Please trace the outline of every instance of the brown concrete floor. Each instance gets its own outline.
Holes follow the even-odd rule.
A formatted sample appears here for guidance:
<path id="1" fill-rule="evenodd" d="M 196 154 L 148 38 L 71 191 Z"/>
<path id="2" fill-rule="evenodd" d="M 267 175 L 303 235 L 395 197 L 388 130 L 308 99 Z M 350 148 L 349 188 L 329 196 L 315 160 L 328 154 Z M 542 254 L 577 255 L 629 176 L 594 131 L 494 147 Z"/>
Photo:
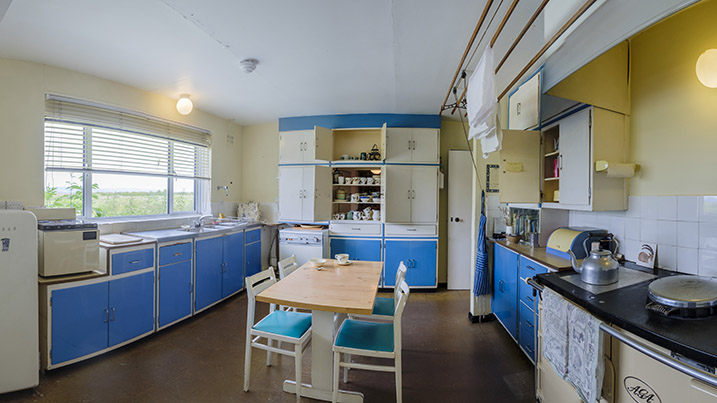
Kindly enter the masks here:
<path id="1" fill-rule="evenodd" d="M 251 390 L 247 393 L 242 391 L 246 313 L 246 293 L 241 293 L 204 313 L 125 347 L 92 359 L 42 374 L 39 386 L 33 389 L 0 395 L 0 401 L 79 402 L 232 402 L 295 402 L 295 396 L 282 392 L 283 379 L 294 379 L 293 358 L 274 356 L 272 367 L 265 367 L 265 352 L 255 349 L 252 357 Z M 467 291 L 439 290 L 435 292 L 415 292 L 410 295 L 403 319 L 403 396 L 404 402 L 535 402 L 533 366 L 497 321 L 471 325 L 467 318 L 469 295 Z M 395 402 L 394 374 L 351 370 L 348 383 L 341 388 L 363 392 L 366 402 Z M 303 380 L 310 381 L 310 350 L 305 357 Z M 266 304 L 260 304 L 258 315 L 267 313 Z"/>

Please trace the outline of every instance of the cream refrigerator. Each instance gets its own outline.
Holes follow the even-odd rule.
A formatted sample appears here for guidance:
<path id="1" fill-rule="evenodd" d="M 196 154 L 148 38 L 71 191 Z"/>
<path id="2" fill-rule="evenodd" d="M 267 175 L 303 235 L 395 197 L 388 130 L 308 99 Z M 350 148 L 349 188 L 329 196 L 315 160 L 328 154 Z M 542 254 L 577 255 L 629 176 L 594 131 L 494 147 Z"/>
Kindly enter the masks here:
<path id="1" fill-rule="evenodd" d="M 35 216 L 30 212 L 18 210 L 0 210 L 0 341 L 0 393 L 21 390 L 39 385 L 38 297 L 37 274 L 38 259 L 37 254 L 38 249 L 37 224 Z"/>

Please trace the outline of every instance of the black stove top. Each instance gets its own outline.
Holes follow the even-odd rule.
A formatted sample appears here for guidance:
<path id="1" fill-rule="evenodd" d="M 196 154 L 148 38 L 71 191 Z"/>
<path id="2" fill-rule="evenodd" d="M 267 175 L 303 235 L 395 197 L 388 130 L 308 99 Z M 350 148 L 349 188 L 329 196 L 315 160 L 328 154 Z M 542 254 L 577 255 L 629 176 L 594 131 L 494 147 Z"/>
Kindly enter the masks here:
<path id="1" fill-rule="evenodd" d="M 45 231 L 73 230 L 84 229 L 97 229 L 99 224 L 93 223 L 86 223 L 81 220 L 43 220 L 38 222 L 38 230 Z"/>

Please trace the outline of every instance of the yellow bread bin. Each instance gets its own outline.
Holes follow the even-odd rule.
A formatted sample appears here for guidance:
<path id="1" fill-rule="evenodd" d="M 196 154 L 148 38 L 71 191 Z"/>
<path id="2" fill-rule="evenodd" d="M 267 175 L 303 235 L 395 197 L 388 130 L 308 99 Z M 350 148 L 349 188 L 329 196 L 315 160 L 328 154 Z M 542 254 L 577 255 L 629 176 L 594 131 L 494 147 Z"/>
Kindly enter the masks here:
<path id="1" fill-rule="evenodd" d="M 576 230 L 567 228 L 559 228 L 552 233 L 549 238 L 547 243 L 547 247 L 561 252 L 567 253 L 570 249 L 573 244 L 575 240 L 583 231 Z"/>
<path id="2" fill-rule="evenodd" d="M 548 239 L 546 247 L 546 252 L 559 256 L 566 259 L 570 259 L 569 250 L 572 250 L 578 259 L 586 258 L 587 253 L 584 246 L 586 239 L 594 240 L 598 240 L 602 237 L 608 235 L 607 231 L 601 229 L 582 227 L 577 227 L 573 228 L 560 228 L 554 231 Z"/>

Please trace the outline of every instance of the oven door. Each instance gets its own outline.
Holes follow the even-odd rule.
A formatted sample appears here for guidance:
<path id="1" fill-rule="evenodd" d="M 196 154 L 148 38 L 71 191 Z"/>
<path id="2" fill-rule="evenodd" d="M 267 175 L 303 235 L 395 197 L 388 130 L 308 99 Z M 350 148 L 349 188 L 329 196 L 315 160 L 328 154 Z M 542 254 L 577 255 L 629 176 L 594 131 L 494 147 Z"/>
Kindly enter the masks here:
<path id="1" fill-rule="evenodd" d="M 665 365 L 653 359 L 612 337 L 613 361 L 616 369 L 617 381 L 615 387 L 615 403 L 633 403 L 637 402 L 666 403 L 674 402 L 695 403 L 717 402 L 717 389 Z M 630 336 L 652 349 L 670 357 L 670 351 L 631 334 Z"/>
<path id="2" fill-rule="evenodd" d="M 97 229 L 74 230 L 40 231 L 40 245 L 41 263 L 38 267 L 40 276 L 54 276 L 78 273 L 89 272 L 99 269 L 99 235 Z"/>

